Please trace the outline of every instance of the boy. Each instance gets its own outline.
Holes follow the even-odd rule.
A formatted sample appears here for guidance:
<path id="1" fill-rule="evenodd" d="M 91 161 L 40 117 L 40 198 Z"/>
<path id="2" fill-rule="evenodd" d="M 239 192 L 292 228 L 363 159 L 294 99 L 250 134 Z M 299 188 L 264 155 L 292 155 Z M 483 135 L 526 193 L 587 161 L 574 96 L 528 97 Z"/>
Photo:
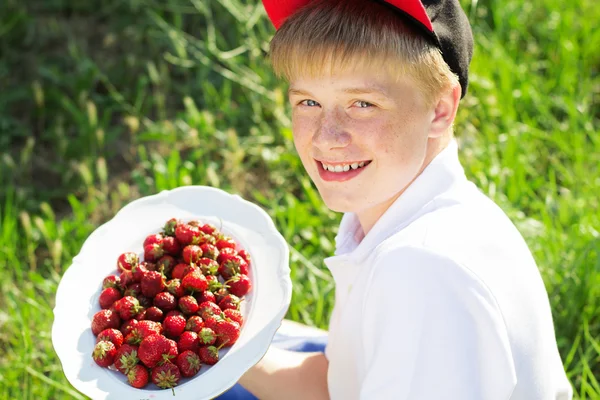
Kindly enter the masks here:
<path id="1" fill-rule="evenodd" d="M 304 399 L 509 400 L 572 399 L 572 393 L 557 348 L 548 297 L 533 258 L 522 237 L 503 212 L 466 178 L 458 157 L 458 146 L 453 136 L 453 123 L 459 103 L 467 90 L 472 44 L 471 28 L 457 0 L 346 0 L 263 0 L 266 10 L 278 31 L 270 44 L 274 71 L 288 80 L 295 146 L 305 168 L 328 207 L 344 214 L 336 241 L 336 255 L 325 260 L 336 282 L 335 308 L 331 317 L 325 354 L 291 352 L 272 347 L 264 358 L 241 378 L 241 385 L 260 399 Z"/>

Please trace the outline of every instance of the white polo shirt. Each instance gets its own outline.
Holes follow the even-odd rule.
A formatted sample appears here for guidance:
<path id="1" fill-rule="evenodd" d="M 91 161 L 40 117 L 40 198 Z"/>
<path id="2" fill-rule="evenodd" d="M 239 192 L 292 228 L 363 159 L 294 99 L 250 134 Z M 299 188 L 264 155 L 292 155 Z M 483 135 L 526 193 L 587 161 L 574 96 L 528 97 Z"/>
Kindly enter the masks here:
<path id="1" fill-rule="evenodd" d="M 458 157 L 457 145 L 455 141 L 441 152 L 378 221 L 364 239 L 356 214 L 348 213 L 343 216 L 336 242 L 336 255 L 325 260 L 336 282 L 335 306 L 331 318 L 326 356 L 329 360 L 328 383 L 331 398 L 335 400 L 365 399 L 370 400 L 564 400 L 572 399 L 572 390 L 558 352 L 548 296 L 534 260 L 523 238 L 503 211 L 466 178 Z"/>

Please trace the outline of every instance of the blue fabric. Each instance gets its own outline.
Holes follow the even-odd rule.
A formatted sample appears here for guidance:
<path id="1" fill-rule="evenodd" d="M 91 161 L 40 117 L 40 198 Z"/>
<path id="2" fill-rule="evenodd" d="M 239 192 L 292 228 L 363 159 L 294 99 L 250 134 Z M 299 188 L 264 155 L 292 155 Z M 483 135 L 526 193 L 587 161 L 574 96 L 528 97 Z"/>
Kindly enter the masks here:
<path id="1" fill-rule="evenodd" d="M 307 337 L 287 336 L 277 333 L 272 341 L 272 345 L 279 348 L 292 351 L 305 352 L 324 352 L 327 341 L 327 336 L 311 337 Z M 258 400 L 257 398 L 239 384 L 235 384 L 232 388 L 215 398 L 215 400 Z"/>

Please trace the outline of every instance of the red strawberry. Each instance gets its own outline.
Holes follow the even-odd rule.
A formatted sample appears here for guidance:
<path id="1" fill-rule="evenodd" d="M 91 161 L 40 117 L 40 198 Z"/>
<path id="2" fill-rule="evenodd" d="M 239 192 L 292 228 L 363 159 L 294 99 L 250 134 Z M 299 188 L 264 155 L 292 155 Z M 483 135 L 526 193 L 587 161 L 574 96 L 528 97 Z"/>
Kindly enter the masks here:
<path id="1" fill-rule="evenodd" d="M 139 345 L 147 336 L 162 334 L 163 329 L 160 323 L 148 320 L 141 320 L 136 325 L 125 337 L 125 342 L 132 345 Z"/>
<path id="2" fill-rule="evenodd" d="M 132 283 L 133 283 L 133 275 L 131 271 L 132 270 L 123 270 L 120 274 L 119 279 L 120 277 L 121 287 L 125 288 Z"/>
<path id="3" fill-rule="evenodd" d="M 176 279 L 181 280 L 185 274 L 185 272 L 189 266 L 188 265 L 188 264 L 183 263 L 179 263 L 174 266 L 174 267 L 171 275 L 173 279 Z"/>
<path id="4" fill-rule="evenodd" d="M 183 377 L 191 377 L 197 374 L 201 367 L 201 361 L 198 355 L 194 351 L 186 350 L 178 355 L 176 363 Z"/>
<path id="5" fill-rule="evenodd" d="M 166 362 L 170 362 L 174 363 L 179 353 L 178 350 L 178 346 L 176 341 L 169 339 L 168 340 L 170 346 L 168 354 L 166 359 L 165 360 Z"/>
<path id="6" fill-rule="evenodd" d="M 244 249 L 240 249 L 242 250 L 239 250 L 238 255 L 244 259 L 249 266 L 251 263 L 251 257 L 249 253 Z"/>
<path id="7" fill-rule="evenodd" d="M 178 338 L 185 330 L 186 322 L 185 318 L 182 316 L 167 316 L 164 320 L 163 325 L 164 331 L 166 336 L 174 338 Z"/>
<path id="8" fill-rule="evenodd" d="M 150 335 L 141 342 L 138 349 L 138 357 L 148 368 L 153 368 L 158 364 L 169 360 L 169 355 L 171 351 L 171 345 L 168 339 L 161 335 Z"/>
<path id="9" fill-rule="evenodd" d="M 101 341 L 108 341 L 113 343 L 118 350 L 122 346 L 124 338 L 122 333 L 118 329 L 110 328 L 102 331 L 98 336 L 96 342 L 97 343 Z"/>
<path id="10" fill-rule="evenodd" d="M 214 295 L 211 291 L 207 290 L 196 294 L 194 296 L 199 304 L 208 301 L 215 303 L 216 299 Z"/>
<path id="11" fill-rule="evenodd" d="M 214 275 L 205 275 L 205 279 L 206 278 L 209 285 L 208 290 L 213 292 L 224 286 L 221 282 L 220 282 L 218 277 Z"/>
<path id="12" fill-rule="evenodd" d="M 204 233 L 208 235 L 212 235 L 217 229 L 215 226 L 209 223 L 206 223 L 200 227 L 200 230 Z"/>
<path id="13" fill-rule="evenodd" d="M 217 257 L 219 253 L 219 251 L 216 246 L 209 243 L 205 243 L 200 246 L 200 248 L 202 251 L 203 257 L 208 259 L 215 260 L 216 260 Z"/>
<path id="14" fill-rule="evenodd" d="M 227 309 L 223 311 L 223 313 L 227 319 L 228 318 L 236 322 L 240 325 L 240 328 L 243 324 L 243 317 L 240 311 L 236 309 Z"/>
<path id="15" fill-rule="evenodd" d="M 139 330 L 144 338 L 150 335 L 155 334 L 163 334 L 163 328 L 162 324 L 154 321 L 146 320 L 142 320 L 137 324 L 135 328 Z"/>
<path id="16" fill-rule="evenodd" d="M 138 314 L 143 308 L 141 307 L 137 298 L 130 296 L 124 296 L 119 302 L 119 315 L 122 320 L 127 320 L 132 318 Z"/>
<path id="17" fill-rule="evenodd" d="M 163 311 L 159 308 L 155 306 L 153 306 L 147 309 L 146 310 L 146 319 L 151 321 L 160 322 L 164 319 L 164 315 Z"/>
<path id="18" fill-rule="evenodd" d="M 180 316 L 184 317 L 184 315 L 181 311 L 177 310 L 171 310 L 173 311 L 169 311 L 165 316 L 165 318 L 167 317 L 176 316 Z"/>
<path id="19" fill-rule="evenodd" d="M 217 321 L 221 319 L 222 319 L 221 315 L 213 315 L 215 316 L 211 316 L 203 320 L 204 324 L 204 327 L 211 329 L 213 331 L 217 330 L 216 329 Z"/>
<path id="20" fill-rule="evenodd" d="M 197 264 L 200 268 L 203 274 L 207 276 L 209 276 L 216 275 L 218 271 L 219 265 L 215 260 L 208 258 L 203 258 L 199 259 Z"/>
<path id="21" fill-rule="evenodd" d="M 216 345 L 232 346 L 238 339 L 240 335 L 240 326 L 236 321 L 226 319 L 222 319 L 217 321 L 215 331 L 217 338 Z"/>
<path id="22" fill-rule="evenodd" d="M 172 275 L 171 273 L 172 278 L 181 280 L 184 276 L 193 271 L 198 267 L 191 266 L 190 264 L 183 263 L 179 263 L 173 268 Z"/>
<path id="23" fill-rule="evenodd" d="M 239 309 L 240 304 L 240 300 L 241 301 L 239 297 L 233 294 L 229 294 L 223 298 L 218 304 L 218 306 L 222 309 L 220 310 L 232 309 L 236 310 Z"/>
<path id="24" fill-rule="evenodd" d="M 209 244 L 215 246 L 216 244 L 217 239 L 212 235 L 201 233 L 201 237 L 199 241 L 199 243 L 200 245 L 205 244 Z"/>
<path id="25" fill-rule="evenodd" d="M 207 290 L 208 286 L 208 282 L 202 273 L 198 270 L 199 271 L 194 271 L 189 273 L 183 277 L 182 281 L 182 285 L 185 290 L 192 293 L 197 292 L 201 292 Z"/>
<path id="26" fill-rule="evenodd" d="M 161 258 L 164 254 L 165 253 L 163 249 L 161 244 L 154 243 L 146 246 L 144 246 L 144 260 L 152 262 L 154 262 Z"/>
<path id="27" fill-rule="evenodd" d="M 232 248 L 227 247 L 220 250 L 216 260 L 218 264 L 220 264 L 224 262 L 229 256 L 233 256 L 237 255 L 237 251 L 236 250 Z"/>
<path id="28" fill-rule="evenodd" d="M 124 296 L 129 296 L 136 297 L 136 298 L 142 294 L 141 289 L 141 284 L 137 282 L 136 283 L 132 283 L 128 285 L 124 292 Z M 133 277 L 133 272 L 132 275 Z"/>
<path id="29" fill-rule="evenodd" d="M 132 252 L 125 252 L 118 257 L 117 264 L 118 271 L 131 270 L 133 266 L 138 264 L 139 260 L 139 258 L 137 254 Z"/>
<path id="30" fill-rule="evenodd" d="M 178 367 L 174 364 L 166 363 L 153 368 L 151 373 L 152 381 L 154 384 L 163 389 L 172 388 L 176 386 L 179 382 L 181 378 L 181 375 Z"/>
<path id="31" fill-rule="evenodd" d="M 209 365 L 213 365 L 217 363 L 219 360 L 219 350 L 214 346 L 207 346 L 205 347 L 201 347 L 199 350 L 199 357 L 202 363 Z"/>
<path id="32" fill-rule="evenodd" d="M 114 312 L 110 310 L 102 310 L 93 315 L 91 328 L 93 333 L 96 336 L 104 330 L 106 329 L 113 328 L 118 329 L 121 323 L 118 313 Z"/>
<path id="33" fill-rule="evenodd" d="M 142 264 L 143 264 L 148 271 L 156 271 L 157 269 L 157 264 L 155 263 L 150 262 L 146 261 L 143 261 L 139 263 Z"/>
<path id="34" fill-rule="evenodd" d="M 144 388 L 148 384 L 149 380 L 149 373 L 147 368 L 142 365 L 138 364 L 133 367 L 127 374 L 127 379 L 131 386 L 139 389 Z"/>
<path id="35" fill-rule="evenodd" d="M 147 316 L 147 310 L 146 310 L 142 308 L 142 310 L 134 316 L 133 315 L 133 319 L 139 320 L 139 321 L 148 319 Z"/>
<path id="36" fill-rule="evenodd" d="M 191 331 L 197 333 L 201 330 L 202 327 L 204 327 L 204 323 L 201 317 L 196 315 L 192 316 L 187 320 L 185 330 L 187 331 Z"/>
<path id="37" fill-rule="evenodd" d="M 232 238 L 226 236 L 222 236 L 224 237 L 222 238 L 216 242 L 216 246 L 218 250 L 222 250 L 224 248 L 229 248 L 236 249 L 236 245 L 235 240 L 234 242 Z"/>
<path id="38" fill-rule="evenodd" d="M 143 277 L 141 283 L 142 288 L 142 292 L 146 297 L 154 298 L 158 293 L 162 292 L 165 286 L 164 278 L 160 272 L 154 271 L 148 271 Z"/>
<path id="39" fill-rule="evenodd" d="M 131 319 L 122 324 L 120 329 L 125 338 L 134 328 L 135 328 L 138 323 L 138 321 L 134 319 Z"/>
<path id="40" fill-rule="evenodd" d="M 135 328 L 133 329 L 132 329 L 130 333 L 125 336 L 124 340 L 126 344 L 130 345 L 137 346 L 143 341 L 144 337 L 139 329 Z"/>
<path id="41" fill-rule="evenodd" d="M 139 282 L 141 281 L 144 274 L 149 271 L 147 267 L 148 263 L 144 261 L 144 262 L 137 263 L 139 264 L 133 266 L 131 270 L 133 275 L 133 282 Z"/>
<path id="42" fill-rule="evenodd" d="M 216 338 L 217 338 L 216 334 L 211 328 L 203 327 L 200 331 L 198 335 L 199 339 L 199 343 L 203 345 L 212 345 L 216 342 Z"/>
<path id="43" fill-rule="evenodd" d="M 202 251 L 199 245 L 189 245 L 185 247 L 184 247 L 182 252 L 182 256 L 184 260 L 185 263 L 189 264 L 194 263 L 194 264 L 198 262 L 198 261 L 202 256 Z"/>
<path id="44" fill-rule="evenodd" d="M 229 286 L 229 292 L 239 297 L 241 297 L 248 293 L 252 289 L 252 284 L 248 276 L 243 274 L 236 274 L 230 279 L 226 282 Z"/>
<path id="45" fill-rule="evenodd" d="M 144 307 L 145 308 L 150 307 L 153 305 L 152 302 L 152 298 L 147 297 L 143 295 L 138 295 L 137 298 L 139 302 L 140 306 Z"/>
<path id="46" fill-rule="evenodd" d="M 195 227 L 188 224 L 179 224 L 175 229 L 175 235 L 178 241 L 182 246 L 186 246 L 193 243 L 194 239 L 199 237 L 201 232 L 198 227 Z"/>
<path id="47" fill-rule="evenodd" d="M 216 315 L 220 315 L 222 310 L 220 309 L 218 305 L 212 302 L 204 302 L 199 305 L 198 313 L 206 323 L 206 319 L 212 316 Z"/>
<path id="48" fill-rule="evenodd" d="M 171 255 L 178 255 L 181 249 L 181 245 L 180 244 L 175 237 L 171 237 L 169 236 L 163 239 L 162 247 L 165 253 Z"/>
<path id="49" fill-rule="evenodd" d="M 105 277 L 103 281 L 103 286 L 102 284 L 103 289 L 110 288 L 108 287 L 113 287 L 117 289 L 121 289 L 120 278 L 116 275 L 108 275 L 110 276 Z"/>
<path id="50" fill-rule="evenodd" d="M 96 344 L 92 354 L 92 356 L 97 365 L 103 367 L 107 367 L 111 366 L 114 362 L 115 357 L 117 353 L 117 349 L 113 343 L 108 341 L 101 341 Z"/>
<path id="51" fill-rule="evenodd" d="M 167 235 L 173 237 L 175 236 L 175 230 L 177 226 L 180 222 L 175 218 L 171 218 L 171 219 L 167 221 L 163 228 L 164 235 Z"/>
<path id="52" fill-rule="evenodd" d="M 225 287 L 222 287 L 217 290 L 218 291 L 213 292 L 215 296 L 216 300 L 216 303 L 218 303 L 229 294 L 229 290 Z"/>
<path id="53" fill-rule="evenodd" d="M 197 353 L 199 346 L 199 339 L 198 334 L 192 331 L 184 331 L 179 338 L 177 342 L 178 352 L 181 353 L 187 350 L 191 350 Z"/>
<path id="54" fill-rule="evenodd" d="M 138 346 L 127 344 L 123 344 L 117 351 L 114 364 L 118 371 L 125 374 L 132 368 L 139 363 L 138 350 Z"/>
<path id="55" fill-rule="evenodd" d="M 113 287 L 108 287 L 103 289 L 100 295 L 99 299 L 99 303 L 102 309 L 108 309 L 112 306 L 114 302 L 118 300 L 122 297 L 121 292 L 117 288 Z"/>
<path id="56" fill-rule="evenodd" d="M 171 311 L 177 307 L 177 301 L 174 295 L 168 292 L 160 292 L 154 297 L 153 304 L 160 309 L 165 312 Z"/>
<path id="57" fill-rule="evenodd" d="M 227 280 L 236 274 L 242 274 L 247 275 L 249 271 L 248 264 L 244 260 L 244 259 L 237 255 L 233 256 L 227 256 L 224 260 L 220 265 L 218 272 L 223 278 Z"/>
<path id="58" fill-rule="evenodd" d="M 159 234 L 152 234 L 146 237 L 143 243 L 143 247 L 150 245 L 156 244 L 161 245 L 163 241 L 164 238 L 162 234 L 158 233 Z"/>
<path id="59" fill-rule="evenodd" d="M 165 255 L 158 260 L 156 264 L 156 271 L 160 272 L 164 275 L 169 277 L 172 273 L 174 266 L 177 264 L 175 259 L 171 256 L 169 255 Z"/>
<path id="60" fill-rule="evenodd" d="M 172 279 L 166 282 L 166 290 L 177 298 L 183 297 L 185 295 L 185 291 L 184 289 L 182 285 L 181 287 L 181 280 L 179 279 Z"/>
<path id="61" fill-rule="evenodd" d="M 196 313 L 198 310 L 198 304 L 196 299 L 192 296 L 187 295 L 189 296 L 180 297 L 178 304 L 179 308 L 184 314 L 185 315 L 190 315 Z"/>

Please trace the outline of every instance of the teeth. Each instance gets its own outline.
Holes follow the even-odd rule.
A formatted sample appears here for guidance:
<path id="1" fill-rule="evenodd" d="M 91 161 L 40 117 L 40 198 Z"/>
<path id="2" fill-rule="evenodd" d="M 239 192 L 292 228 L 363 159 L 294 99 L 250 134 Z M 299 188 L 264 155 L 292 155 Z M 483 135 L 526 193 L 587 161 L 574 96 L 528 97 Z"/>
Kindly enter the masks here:
<path id="1" fill-rule="evenodd" d="M 335 172 L 346 172 L 352 169 L 353 170 L 363 167 L 365 164 L 365 162 L 356 163 L 348 164 L 342 164 L 334 165 L 336 166 L 326 164 L 322 162 L 321 162 L 323 169 L 328 171 Z"/>

